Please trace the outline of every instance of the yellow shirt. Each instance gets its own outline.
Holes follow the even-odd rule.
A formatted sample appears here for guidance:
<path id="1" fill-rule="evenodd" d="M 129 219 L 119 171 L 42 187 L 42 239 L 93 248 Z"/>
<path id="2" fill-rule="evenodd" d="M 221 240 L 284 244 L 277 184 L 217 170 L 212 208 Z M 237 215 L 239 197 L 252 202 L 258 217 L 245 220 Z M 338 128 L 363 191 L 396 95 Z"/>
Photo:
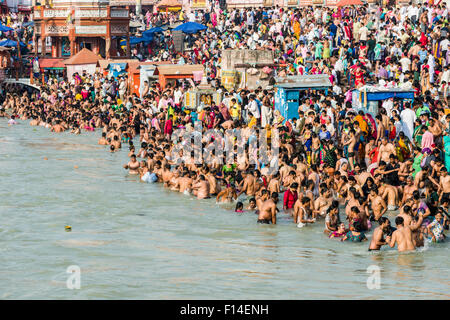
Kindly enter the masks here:
<path id="1" fill-rule="evenodd" d="M 237 103 L 236 103 L 230 107 L 230 115 L 234 118 L 240 118 L 241 110 L 241 106 Z"/>
<path id="2" fill-rule="evenodd" d="M 75 99 L 78 101 L 82 100 L 82 96 L 79 92 L 77 95 L 76 93 Z"/>
<path id="3" fill-rule="evenodd" d="M 255 117 L 253 116 L 252 116 L 250 121 L 248 125 L 249 128 L 251 128 L 257 124 L 257 121 Z"/>

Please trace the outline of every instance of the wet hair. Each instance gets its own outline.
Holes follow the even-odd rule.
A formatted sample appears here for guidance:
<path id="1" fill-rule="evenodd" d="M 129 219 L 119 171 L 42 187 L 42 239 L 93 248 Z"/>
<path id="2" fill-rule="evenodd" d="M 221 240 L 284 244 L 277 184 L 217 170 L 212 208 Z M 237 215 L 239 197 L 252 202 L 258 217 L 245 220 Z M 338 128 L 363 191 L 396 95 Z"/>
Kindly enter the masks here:
<path id="1" fill-rule="evenodd" d="M 404 223 L 404 219 L 402 217 L 398 216 L 399 217 L 396 217 L 395 221 L 396 225 L 400 225 Z"/>
<path id="2" fill-rule="evenodd" d="M 243 208 L 243 203 L 239 201 L 239 202 L 236 203 L 235 212 L 239 210 L 242 210 Z"/>

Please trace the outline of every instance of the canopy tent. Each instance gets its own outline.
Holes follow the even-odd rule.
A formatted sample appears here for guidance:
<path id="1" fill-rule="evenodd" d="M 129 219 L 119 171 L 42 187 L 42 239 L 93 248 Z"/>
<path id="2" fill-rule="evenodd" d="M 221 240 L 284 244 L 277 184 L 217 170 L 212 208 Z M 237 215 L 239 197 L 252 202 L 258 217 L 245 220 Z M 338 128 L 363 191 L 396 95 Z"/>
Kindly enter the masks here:
<path id="1" fill-rule="evenodd" d="M 84 48 L 75 55 L 63 62 L 67 67 L 67 75 L 68 79 L 71 79 L 73 74 L 77 72 L 80 74 L 84 71 L 89 74 L 94 74 L 96 70 L 97 63 L 101 58 L 93 52 L 86 48 Z"/>
<path id="2" fill-rule="evenodd" d="M 164 32 L 164 30 L 160 27 L 154 27 L 150 29 L 143 32 L 144 37 L 145 36 L 149 36 L 155 34 L 153 33 Z"/>
<path id="3" fill-rule="evenodd" d="M 175 28 L 172 30 L 178 30 L 188 34 L 191 34 L 196 33 L 202 30 L 206 30 L 207 28 L 206 26 L 199 23 L 193 22 L 186 22 Z"/>
<path id="4" fill-rule="evenodd" d="M 363 5 L 363 2 L 360 0 L 339 0 L 341 1 L 337 2 L 336 6 L 341 7 L 346 6 L 359 5 Z"/>
<path id="5" fill-rule="evenodd" d="M 142 37 L 130 37 L 130 45 L 133 45 L 141 43 L 147 44 L 152 41 L 153 41 L 153 37 L 152 35 L 146 36 L 145 35 Z"/>
<path id="6" fill-rule="evenodd" d="M 182 8 L 182 4 L 176 0 L 161 0 L 156 6 L 158 11 L 180 11 Z"/>
<path id="7" fill-rule="evenodd" d="M 373 117 L 378 114 L 378 101 L 386 100 L 392 98 L 400 100 L 400 103 L 403 104 L 403 101 L 414 101 L 414 90 L 406 88 L 385 88 L 373 86 L 366 86 L 361 88 L 353 90 L 352 93 L 352 108 L 357 111 L 361 110 L 365 113 L 371 113 Z"/>
<path id="8" fill-rule="evenodd" d="M 2 32 L 6 32 L 14 30 L 15 29 L 6 26 L 0 23 L 0 31 Z"/>
<path id="9" fill-rule="evenodd" d="M 0 41 L 0 46 L 7 47 L 17 47 L 17 41 L 11 40 L 10 39 L 6 40 Z M 24 43 L 20 41 L 20 46 L 21 46 L 25 47 L 26 45 Z"/>

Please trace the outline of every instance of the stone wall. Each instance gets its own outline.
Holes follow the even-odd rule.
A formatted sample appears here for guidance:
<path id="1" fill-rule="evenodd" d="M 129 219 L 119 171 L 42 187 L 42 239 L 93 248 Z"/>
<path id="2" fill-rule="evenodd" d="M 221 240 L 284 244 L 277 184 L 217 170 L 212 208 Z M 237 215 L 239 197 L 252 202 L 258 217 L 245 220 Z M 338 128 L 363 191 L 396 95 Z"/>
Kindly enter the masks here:
<path id="1" fill-rule="evenodd" d="M 265 87 L 269 85 L 269 77 L 262 72 L 262 67 L 258 66 L 258 64 L 270 64 L 274 63 L 273 51 L 251 50 L 241 49 L 243 50 L 223 50 L 222 53 L 221 69 L 224 71 L 237 71 L 241 73 L 246 73 L 245 80 L 246 78 L 246 84 L 241 84 L 241 87 L 245 86 L 251 90 L 255 89 L 259 86 Z M 253 69 L 253 66 L 243 67 L 235 67 L 240 64 L 247 64 L 254 65 L 258 72 L 255 74 L 248 69 Z M 236 88 L 240 85 L 237 83 Z"/>

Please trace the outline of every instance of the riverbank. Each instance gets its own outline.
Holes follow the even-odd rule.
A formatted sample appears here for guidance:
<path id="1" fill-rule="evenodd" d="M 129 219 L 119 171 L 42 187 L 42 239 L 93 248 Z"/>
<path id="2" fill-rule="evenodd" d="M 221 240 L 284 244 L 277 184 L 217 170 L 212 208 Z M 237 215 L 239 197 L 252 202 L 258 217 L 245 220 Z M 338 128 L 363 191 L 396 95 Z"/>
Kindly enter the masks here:
<path id="1" fill-rule="evenodd" d="M 376 254 L 367 252 L 368 243 L 343 243 L 327 239 L 323 233 L 323 222 L 300 230 L 292 222 L 281 217 L 276 226 L 256 225 L 254 213 L 236 214 L 226 206 L 216 204 L 214 200 L 201 200 L 166 190 L 159 184 L 140 183 L 137 177 L 131 177 L 120 167 L 128 159 L 126 149 L 112 154 L 105 147 L 96 145 L 100 133 L 86 133 L 76 136 L 68 133 L 56 134 L 42 127 L 30 127 L 27 120 L 19 125 L 8 127 L 5 119 L 0 119 L 0 185 L 2 222 L 0 228 L 3 276 L 0 282 L 3 299 L 246 299 L 264 299 L 269 291 L 274 299 L 418 299 L 448 299 L 449 269 L 443 262 L 449 254 L 448 243 L 438 244 L 409 254 L 398 254 L 395 250 L 386 248 Z M 66 267 L 77 264 L 81 269 L 81 290 L 66 289 Z M 368 290 L 366 284 L 370 264 L 381 267 L 381 290 Z M 66 224 L 72 225 L 72 232 L 63 231 Z"/>

